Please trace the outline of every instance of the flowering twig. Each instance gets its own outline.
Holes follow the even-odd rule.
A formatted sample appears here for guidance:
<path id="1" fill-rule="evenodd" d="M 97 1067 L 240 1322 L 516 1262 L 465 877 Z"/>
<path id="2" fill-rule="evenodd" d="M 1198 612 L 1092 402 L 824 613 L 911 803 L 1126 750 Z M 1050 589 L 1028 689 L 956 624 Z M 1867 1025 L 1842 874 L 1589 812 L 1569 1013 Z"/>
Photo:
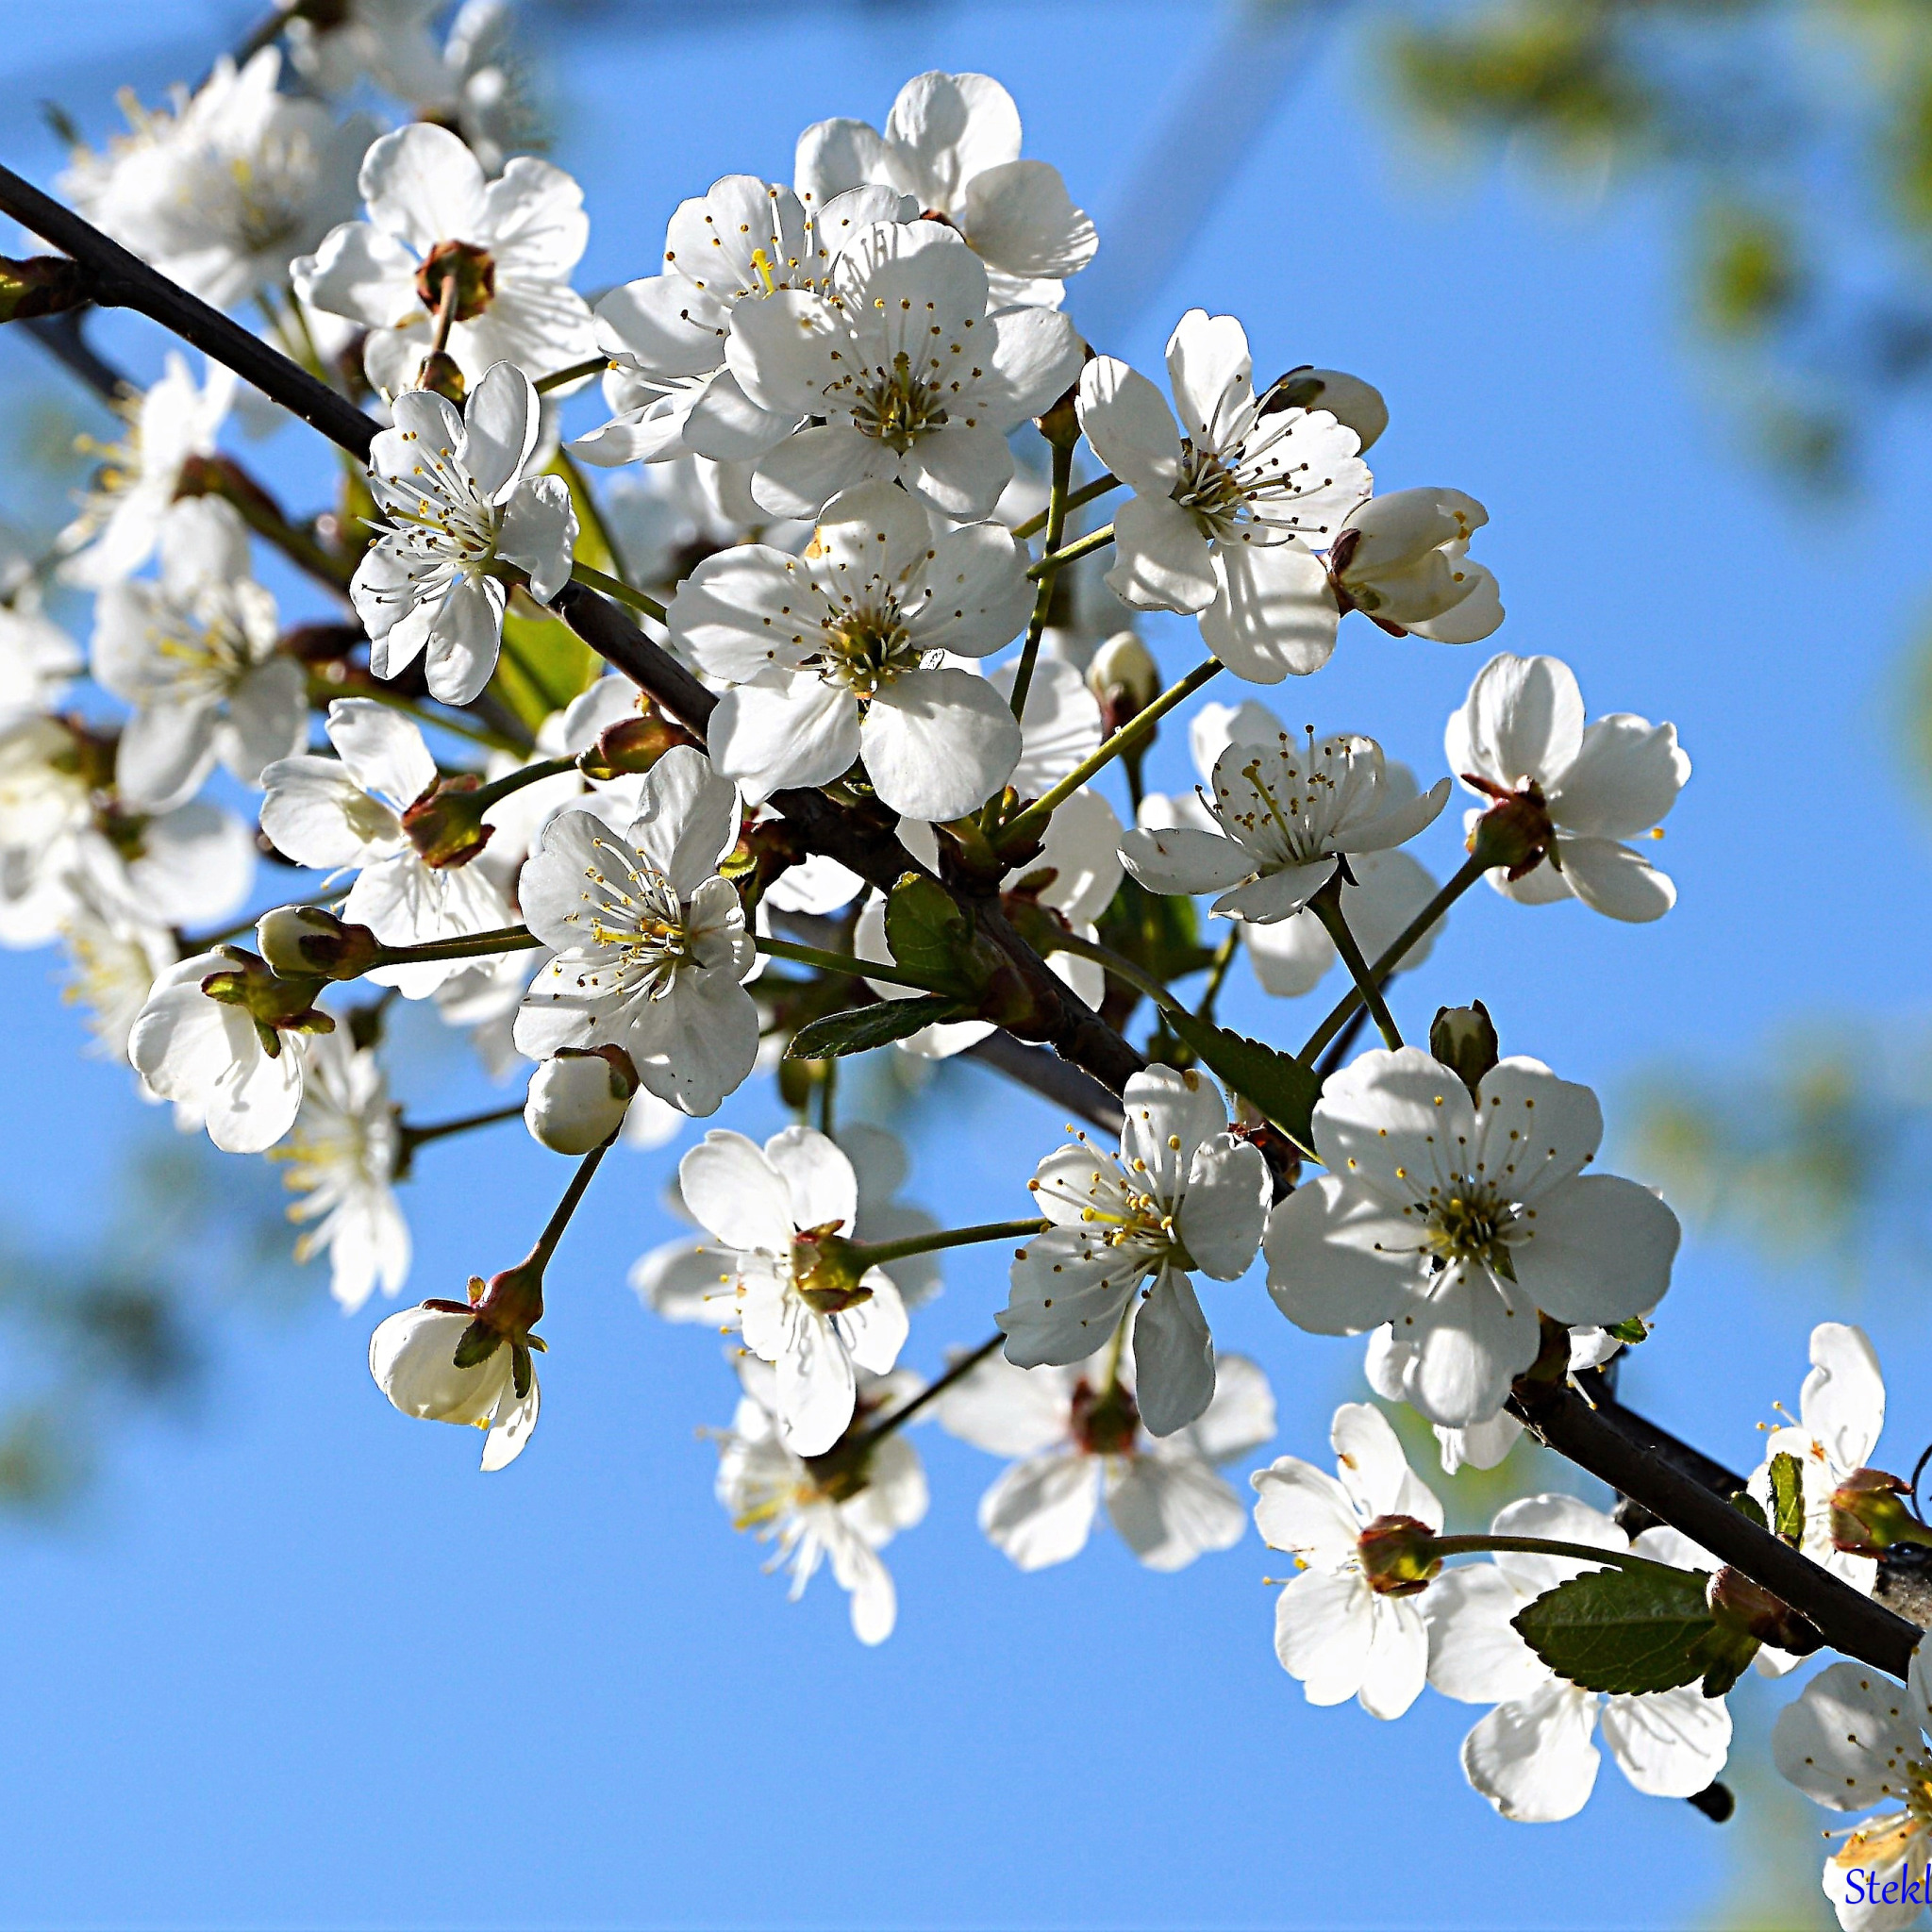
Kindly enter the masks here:
<path id="1" fill-rule="evenodd" d="M 372 970 L 381 970 L 391 966 L 474 958 L 490 957 L 514 951 L 536 949 L 545 944 L 540 937 L 524 926 L 513 926 L 479 933 L 402 946 L 382 946 L 372 963 Z"/>
<path id="2" fill-rule="evenodd" d="M 405 1121 L 398 1124 L 405 1158 L 425 1144 L 477 1128 L 521 1117 L 525 1111 L 525 1102 L 519 1101 L 503 1107 L 441 1122 L 419 1125 Z"/>
<path id="3" fill-rule="evenodd" d="M 546 394 L 588 376 L 599 374 L 611 366 L 607 357 L 599 355 L 571 365 L 536 379 L 533 386 L 539 394 Z"/>
<path id="4" fill-rule="evenodd" d="M 1034 1218 L 979 1224 L 928 1234 L 909 1236 L 891 1241 L 877 1243 L 856 1242 L 852 1244 L 854 1262 L 861 1267 L 883 1266 L 896 1259 L 976 1243 L 1020 1238 L 1041 1232 L 1051 1224 L 1042 1218 Z"/>

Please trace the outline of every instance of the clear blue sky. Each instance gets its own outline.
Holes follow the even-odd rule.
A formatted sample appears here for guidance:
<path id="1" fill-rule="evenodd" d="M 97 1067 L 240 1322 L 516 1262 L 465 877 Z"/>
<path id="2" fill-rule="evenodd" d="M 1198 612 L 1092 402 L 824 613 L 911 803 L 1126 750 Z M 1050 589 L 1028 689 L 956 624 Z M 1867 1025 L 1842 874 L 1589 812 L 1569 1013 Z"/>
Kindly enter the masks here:
<path id="1" fill-rule="evenodd" d="M 924 1428 L 933 1511 L 891 1548 L 901 1624 L 882 1650 L 860 1650 L 827 1578 L 792 1607 L 711 1500 L 712 1450 L 693 1431 L 728 1421 L 735 1385 L 713 1341 L 646 1317 L 623 1282 L 628 1262 L 673 1231 L 661 1199 L 675 1150 L 608 1172 L 553 1272 L 542 1427 L 512 1472 L 481 1478 L 472 1437 L 404 1423 L 374 1391 L 362 1362 L 369 1319 L 342 1320 L 317 1276 L 292 1314 L 210 1310 L 211 1382 L 194 1423 L 133 1418 L 113 1437 L 100 1491 L 65 1529 L 0 1525 L 0 1642 L 10 1660 L 0 1920 L 17 1924 L 1684 1924 L 1730 1880 L 1726 1835 L 1681 1805 L 1636 1797 L 1607 1763 L 1585 1815 L 1566 1826 L 1508 1826 L 1461 1784 L 1455 1751 L 1476 1712 L 1428 1694 L 1400 1724 L 1310 1708 L 1274 1660 L 1259 1542 L 1156 1578 L 1105 1537 L 1067 1568 L 1023 1578 L 977 1535 L 972 1508 L 996 1465 Z M 1397 1008 L 1405 1024 L 1479 993 L 1513 1048 L 1615 1093 L 1638 1068 L 1681 1053 L 1722 1062 L 1792 1018 L 1861 1005 L 1922 1014 L 1931 863 L 1889 732 L 1892 662 L 1924 590 L 1923 446 L 1894 449 L 1874 494 L 1843 512 L 1796 508 L 1745 468 L 1681 338 L 1668 235 L 1652 205 L 1580 209 L 1404 147 L 1347 31 L 1320 42 L 1276 111 L 1228 158 L 1222 116 L 1200 115 L 1194 155 L 1226 167 L 1224 189 L 1157 297 L 1100 344 L 1149 366 L 1183 307 L 1237 312 L 1269 369 L 1307 361 L 1357 370 L 1386 391 L 1394 423 L 1372 459 L 1382 485 L 1452 483 L 1489 505 L 1481 547 L 1510 609 L 1497 646 L 1565 656 L 1591 708 L 1674 719 L 1696 769 L 1662 849 L 1682 903 L 1658 927 L 1622 928 L 1574 905 L 1531 912 L 1478 892 Z M 1020 100 L 1031 153 L 1058 161 L 1112 252 L 1133 250 L 1161 208 L 1122 204 L 1164 112 L 1198 87 L 1219 17 L 1192 5 L 691 8 L 675 32 L 557 30 L 563 162 L 585 181 L 593 225 L 586 286 L 648 272 L 675 201 L 731 169 L 785 176 L 797 127 L 834 112 L 881 119 L 901 78 L 930 66 L 994 72 Z M 1908 1464 L 1927 1430 L 1922 1279 L 1826 1301 L 1763 1283 L 1734 1253 L 1694 1242 L 1625 1392 L 1745 1467 L 1774 1399 L 1794 1400 L 1810 1320 L 1850 1310 L 1871 1326 L 1894 1385 L 1890 1462 Z M 125 1152 L 168 1133 L 114 1068 L 88 1062 L 42 954 L 0 956 L 5 1225 L 55 1245 L 83 1237 Z M 45 181 L 59 158 L 28 105 L 51 92 L 97 133 L 124 78 L 152 96 L 241 25 L 238 8 L 185 0 L 6 10 L 3 156 Z M 555 1196 L 561 1167 L 517 1129 L 426 1153 L 408 1199 L 418 1240 L 414 1294 L 448 1293 L 520 1255 Z M 1292 722 L 1367 729 L 1432 777 L 1443 723 L 1485 653 L 1396 642 L 1353 622 L 1329 670 L 1280 695 Z M 1058 1122 L 974 1071 L 954 1072 L 947 1136 L 917 1129 L 913 1193 L 950 1221 L 1005 1217 Z M 1283 1404 L 1280 1451 L 1323 1457 L 1332 1403 L 1361 1395 L 1358 1346 L 1295 1335 L 1254 1279 L 1209 1292 L 1217 1337 L 1264 1361 Z M 993 1264 L 964 1260 L 915 1328 L 908 1358 L 924 1372 L 986 1333 L 1004 1289 Z M 429 1115 L 480 1101 L 481 1080 L 418 1041 L 405 1091 Z M 1224 1011 L 1240 1024 L 1298 1040 L 1311 1017 L 1241 987 Z M 774 1103 L 748 1091 L 724 1118 L 764 1132 Z M 1458 834 L 1445 820 L 1419 849 L 1446 874 Z M 18 385 L 35 366 L 4 343 L 0 381 Z M 1177 671 L 1188 637 L 1153 631 Z"/>

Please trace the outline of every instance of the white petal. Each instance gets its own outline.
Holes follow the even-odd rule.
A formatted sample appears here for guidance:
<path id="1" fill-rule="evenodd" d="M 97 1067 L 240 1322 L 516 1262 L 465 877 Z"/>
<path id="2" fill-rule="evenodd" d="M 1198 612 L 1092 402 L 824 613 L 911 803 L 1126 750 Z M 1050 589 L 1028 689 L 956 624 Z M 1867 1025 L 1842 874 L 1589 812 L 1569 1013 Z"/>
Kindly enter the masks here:
<path id="1" fill-rule="evenodd" d="M 962 817 L 1002 789 L 1017 764 L 1022 747 L 1021 730 L 1008 707 L 984 679 L 958 668 L 907 673 L 879 691 L 869 707 L 859 734 L 866 766 L 880 801 L 905 816 L 937 822 Z"/>
<path id="2" fill-rule="evenodd" d="M 984 1494 L 978 1507 L 978 1524 L 990 1541 L 1022 1570 L 1030 1572 L 1069 1560 L 1086 1545 L 1099 1495 L 1101 1469 L 1096 1458 L 1072 1451 L 1059 1451 L 1013 1463 Z"/>
<path id="3" fill-rule="evenodd" d="M 1211 1337 L 1191 1284 L 1185 1273 L 1169 1267 L 1141 1304 L 1133 1325 L 1138 1395 L 1143 1424 L 1153 1436 L 1167 1437 L 1198 1418 L 1208 1407 L 1214 1391 L 1214 1356 Z"/>
<path id="4" fill-rule="evenodd" d="M 1474 1728 L 1464 1741 L 1460 1759 L 1471 1783 L 1504 1816 L 1519 1822 L 1552 1822 L 1574 1816 L 1588 1803 L 1601 1757 L 1591 1740 L 1596 1714 L 1596 1695 L 1554 1681 L 1532 1698 L 1498 1707 Z"/>
<path id="5" fill-rule="evenodd" d="M 1727 1757 L 1733 1725 L 1724 1699 L 1707 1699 L 1695 1684 L 1657 1694 L 1609 1697 L 1601 1717 L 1604 1740 L 1625 1777 L 1640 1790 L 1657 1797 L 1689 1798 L 1704 1790 L 1720 1775 Z"/>

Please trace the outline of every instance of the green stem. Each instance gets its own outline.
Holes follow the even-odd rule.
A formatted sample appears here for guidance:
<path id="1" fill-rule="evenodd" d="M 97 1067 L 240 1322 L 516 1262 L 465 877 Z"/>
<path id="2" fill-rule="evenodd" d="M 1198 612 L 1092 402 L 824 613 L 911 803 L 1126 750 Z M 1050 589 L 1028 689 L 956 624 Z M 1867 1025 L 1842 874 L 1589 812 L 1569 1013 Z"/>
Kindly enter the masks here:
<path id="1" fill-rule="evenodd" d="M 400 1133 L 406 1154 L 430 1142 L 476 1128 L 521 1117 L 525 1110 L 525 1104 L 519 1101 L 501 1108 L 421 1126 L 403 1122 L 400 1125 Z"/>
<path id="2" fill-rule="evenodd" d="M 753 942 L 761 954 L 853 978 L 867 978 L 934 993 L 958 995 L 960 988 L 940 982 L 937 977 L 916 974 L 890 962 L 879 962 L 755 934 Z"/>
<path id="3" fill-rule="evenodd" d="M 1163 984 L 1143 971 L 1131 959 L 1100 943 L 1086 941 L 1069 933 L 1056 933 L 1043 949 L 1049 953 L 1066 952 L 1100 964 L 1112 976 L 1132 987 L 1163 1009 L 1186 1014 L 1186 1009 Z"/>
<path id="4" fill-rule="evenodd" d="M 546 942 L 524 926 L 512 926 L 481 933 L 404 946 L 381 948 L 371 971 L 398 965 L 492 956 L 514 951 L 539 948 Z"/>
<path id="5" fill-rule="evenodd" d="M 816 1077 L 816 1094 L 818 1103 L 819 1131 L 830 1138 L 834 1133 L 834 1105 L 839 1059 L 834 1056 L 819 1063 Z"/>
<path id="6" fill-rule="evenodd" d="M 469 795 L 467 803 L 478 810 L 486 809 L 525 787 L 547 778 L 579 770 L 575 756 L 568 755 L 553 758 L 538 760 L 482 786 Z"/>
<path id="7" fill-rule="evenodd" d="M 1471 858 L 1374 962 L 1370 974 L 1377 988 L 1390 978 L 1412 948 L 1461 895 L 1491 867 L 1491 860 Z M 1298 1058 L 1308 1066 L 1363 1003 L 1359 988 L 1354 988 L 1331 1011 L 1303 1047 Z"/>
<path id="8" fill-rule="evenodd" d="M 536 379 L 533 386 L 539 394 L 545 394 L 590 375 L 601 373 L 611 366 L 608 358 L 600 355 L 569 366 Z"/>
<path id="9" fill-rule="evenodd" d="M 1052 1224 L 1042 1217 L 974 1225 L 924 1235 L 911 1236 L 885 1243 L 854 1243 L 854 1262 L 862 1269 L 886 1264 L 896 1259 L 974 1243 L 1020 1238 L 1042 1232 Z"/>
<path id="10" fill-rule="evenodd" d="M 1049 579 L 1061 568 L 1114 541 L 1114 525 L 1109 524 L 1054 554 L 1043 558 L 1029 569 L 1027 575 L 1032 580 Z"/>
<path id="11" fill-rule="evenodd" d="M 1069 494 L 1064 510 L 1069 514 L 1120 485 L 1120 479 L 1109 473 Z M 1012 534 L 1017 539 L 1025 540 L 1039 533 L 1047 524 L 1051 506 L 1048 510 L 1038 513 L 1014 528 Z"/>
<path id="12" fill-rule="evenodd" d="M 616 1139 L 614 1135 L 583 1158 L 565 1192 L 524 1266 L 535 1268 L 540 1274 L 546 1267 L 599 1166 Z"/>
<path id="13" fill-rule="evenodd" d="M 1055 590 L 1055 578 L 1050 575 L 1041 578 L 1016 673 L 1010 702 L 1014 718 L 1023 718 L 1042 636 Z M 1071 446 L 1054 445 L 1044 551 L 1048 558 L 1059 552 L 1067 513 L 1067 499 L 1074 454 Z"/>
<path id="14" fill-rule="evenodd" d="M 572 579 L 660 622 L 666 619 L 666 608 L 661 603 L 642 592 L 633 589 L 620 580 L 581 562 L 574 562 Z"/>
<path id="15" fill-rule="evenodd" d="M 455 319 L 459 297 L 459 279 L 454 270 L 446 273 L 435 317 L 434 330 L 428 356 L 438 356 L 445 353 Z"/>
<path id="16" fill-rule="evenodd" d="M 1001 830 L 1000 844 L 1007 847 L 1023 845 L 1041 834 L 1056 809 L 1112 760 L 1150 738 L 1158 722 L 1206 684 L 1224 668 L 1220 660 L 1210 658 L 1161 694 L 1108 739 L 1040 799 L 1027 807 Z"/>
<path id="17" fill-rule="evenodd" d="M 1389 1049 L 1399 1050 L 1404 1043 L 1381 990 L 1347 924 L 1341 906 L 1341 874 L 1340 868 L 1308 902 L 1308 908 L 1323 924 L 1366 1003 Z"/>
<path id="18" fill-rule="evenodd" d="M 1541 1538 L 1484 1534 L 1433 1537 L 1427 1546 L 1429 1556 L 1441 1557 L 1496 1552 L 1532 1554 L 1584 1560 L 1636 1572 L 1650 1572 L 1676 1577 L 1690 1574 L 1677 1567 L 1623 1552 Z"/>
<path id="19" fill-rule="evenodd" d="M 1215 1005 L 1239 944 L 1241 929 L 1240 923 L 1235 921 L 1218 949 L 1211 962 L 1208 980 L 1195 1011 L 1195 1017 L 1205 1024 L 1211 1023 Z"/>

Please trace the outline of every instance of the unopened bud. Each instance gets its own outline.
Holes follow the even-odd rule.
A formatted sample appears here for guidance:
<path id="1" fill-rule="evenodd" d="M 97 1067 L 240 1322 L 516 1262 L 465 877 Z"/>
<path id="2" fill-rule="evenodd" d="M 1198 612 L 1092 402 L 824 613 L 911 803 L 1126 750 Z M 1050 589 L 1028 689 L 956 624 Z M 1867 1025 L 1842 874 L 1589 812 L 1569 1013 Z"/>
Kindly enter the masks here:
<path id="1" fill-rule="evenodd" d="M 621 1047 L 608 1046 L 592 1051 L 562 1048 L 555 1058 L 541 1061 L 531 1076 L 525 1114 L 529 1132 L 541 1144 L 563 1155 L 583 1156 L 594 1150 L 618 1131 L 640 1083 L 631 1058 Z"/>
<path id="2" fill-rule="evenodd" d="M 1474 1098 L 1478 1099 L 1482 1079 L 1499 1063 L 1499 1038 L 1483 1003 L 1478 1000 L 1466 1007 L 1440 1008 L 1429 1031 L 1429 1051 L 1434 1058 L 1455 1071 Z"/>
<path id="3" fill-rule="evenodd" d="M 38 257 L 24 258 L 0 258 L 0 323 L 47 316 L 76 308 L 92 299 L 98 291 L 92 275 L 77 262 L 59 257 Z"/>
<path id="4" fill-rule="evenodd" d="M 1434 1554 L 1436 1532 L 1420 1520 L 1405 1515 L 1383 1515 L 1374 1519 L 1359 1533 L 1358 1551 L 1362 1571 L 1372 1590 L 1383 1595 L 1407 1595 L 1422 1591 L 1441 1570 L 1441 1558 Z"/>
<path id="5" fill-rule="evenodd" d="M 1036 419 L 1039 431 L 1048 442 L 1058 448 L 1071 450 L 1078 443 L 1081 430 L 1076 409 L 1078 388 L 1077 381 Z"/>
<path id="6" fill-rule="evenodd" d="M 1896 1476 L 1875 1469 L 1861 1468 L 1853 1472 L 1833 1492 L 1830 1502 L 1829 1528 L 1834 1548 L 1847 1554 L 1875 1557 L 1893 1545 L 1903 1543 L 1932 1544 L 1932 1532 L 1917 1520 L 1902 1498 L 1909 1494 L 1907 1486 Z"/>
<path id="7" fill-rule="evenodd" d="M 594 746 L 578 758 L 578 769 L 590 779 L 606 780 L 626 774 L 648 773 L 668 751 L 680 745 L 701 747 L 693 735 L 652 708 L 640 714 L 618 719 L 600 733 Z"/>
<path id="8" fill-rule="evenodd" d="M 1707 1603 L 1716 1622 L 1727 1631 L 1749 1637 L 1759 1643 L 1794 1655 L 1807 1655 L 1821 1646 L 1823 1635 L 1809 1620 L 1770 1591 L 1728 1564 L 1712 1574 L 1707 1588 Z"/>
<path id="9" fill-rule="evenodd" d="M 1152 704 L 1162 689 L 1158 668 L 1150 652 L 1136 633 L 1125 628 L 1112 635 L 1098 648 L 1087 673 L 1087 684 L 1103 709 L 1105 729 L 1111 734 Z"/>
<path id="10" fill-rule="evenodd" d="M 441 782 L 408 807 L 402 815 L 402 826 L 425 863 L 433 869 L 447 869 L 468 863 L 485 848 L 495 828 L 482 823 L 483 808 L 471 798 L 481 783 L 474 774 L 465 774 Z"/>
<path id="11" fill-rule="evenodd" d="M 298 977 L 319 975 L 326 979 L 348 980 L 361 976 L 376 964 L 382 946 L 371 927 L 343 921 L 323 908 L 289 906 L 271 910 L 258 923 L 257 933 L 261 956 L 277 974 Z"/>
<path id="12" fill-rule="evenodd" d="M 459 407 L 467 396 L 467 383 L 458 360 L 444 351 L 434 351 L 424 358 L 414 386 L 416 390 L 433 392 Z"/>

